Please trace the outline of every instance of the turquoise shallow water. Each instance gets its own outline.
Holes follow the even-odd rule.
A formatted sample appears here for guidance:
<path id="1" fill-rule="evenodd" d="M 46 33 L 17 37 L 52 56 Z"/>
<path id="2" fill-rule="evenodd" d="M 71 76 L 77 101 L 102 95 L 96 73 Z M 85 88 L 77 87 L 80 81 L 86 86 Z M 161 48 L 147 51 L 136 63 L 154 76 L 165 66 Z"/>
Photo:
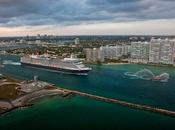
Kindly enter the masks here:
<path id="1" fill-rule="evenodd" d="M 63 99 L 54 97 L 52 98 L 46 98 L 36 102 L 38 104 L 33 107 L 28 109 L 20 110 L 14 112 L 4 117 L 2 117 L 0 122 L 1 130 L 12 129 L 16 129 L 20 130 L 25 129 L 25 130 L 38 129 L 90 129 L 88 130 L 95 129 L 107 129 L 105 130 L 113 129 L 117 130 L 117 129 L 121 130 L 138 129 L 145 129 L 154 130 L 156 129 L 161 130 L 170 129 L 168 130 L 174 129 L 174 123 L 175 119 L 169 117 L 165 117 L 157 114 L 149 113 L 136 110 L 131 110 L 127 108 L 112 104 L 109 104 L 92 100 L 85 98 L 80 97 L 76 97 L 69 99 Z"/>
<path id="2" fill-rule="evenodd" d="M 138 65 L 123 65 L 101 66 L 92 66 L 94 70 L 90 72 L 88 76 L 81 76 L 67 75 L 49 72 L 41 70 L 28 68 L 21 68 L 20 66 L 8 65 L 5 68 L 1 69 L 1 72 L 15 76 L 22 79 L 31 79 L 34 75 L 38 75 L 41 80 L 47 81 L 55 84 L 61 87 L 66 88 L 73 89 L 85 92 L 101 95 L 108 97 L 116 98 L 138 103 L 146 104 L 154 106 L 168 109 L 175 110 L 175 68 L 157 67 Z M 170 129 L 175 129 L 175 118 L 168 117 L 157 114 L 136 110 L 112 104 L 109 104 L 92 100 L 87 98 L 79 97 L 74 97 L 70 99 L 66 99 L 56 98 L 47 98 L 37 101 L 36 105 L 31 108 L 22 110 L 18 110 L 4 117 L 0 117 L 0 128 L 3 129 L 37 129 L 41 128 L 46 129 L 59 129 L 57 128 L 66 129 L 110 129 L 146 129 L 152 130 L 159 129 L 157 130 Z M 124 73 L 129 71 L 134 72 L 144 68 L 151 69 L 154 73 L 159 74 L 165 72 L 170 73 L 170 79 L 168 83 L 162 83 L 149 81 L 139 80 L 135 80 L 127 79 L 124 75 Z M 4 59 L 10 59 L 14 61 L 19 61 L 19 58 L 15 56 L 0 56 Z"/>

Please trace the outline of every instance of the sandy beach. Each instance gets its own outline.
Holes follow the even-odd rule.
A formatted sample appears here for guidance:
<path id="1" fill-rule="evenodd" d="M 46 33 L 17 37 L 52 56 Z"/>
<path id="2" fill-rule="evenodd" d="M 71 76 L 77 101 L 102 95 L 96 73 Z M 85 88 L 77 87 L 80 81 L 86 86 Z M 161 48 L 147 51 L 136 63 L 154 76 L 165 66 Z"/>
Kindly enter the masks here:
<path id="1" fill-rule="evenodd" d="M 121 65 L 130 64 L 132 63 L 105 63 L 103 64 L 101 65 Z"/>

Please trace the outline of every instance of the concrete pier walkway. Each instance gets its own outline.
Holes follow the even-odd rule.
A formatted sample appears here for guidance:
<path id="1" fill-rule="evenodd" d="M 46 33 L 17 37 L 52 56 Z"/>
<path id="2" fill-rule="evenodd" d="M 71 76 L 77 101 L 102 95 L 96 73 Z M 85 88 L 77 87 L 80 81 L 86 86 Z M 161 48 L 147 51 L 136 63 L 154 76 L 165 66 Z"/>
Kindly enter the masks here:
<path id="1" fill-rule="evenodd" d="M 143 110 L 145 111 L 157 113 L 168 116 L 175 117 L 175 111 L 165 110 L 167 109 L 156 108 L 151 106 L 139 104 L 127 102 L 125 101 L 114 99 L 109 98 L 95 95 L 90 94 L 76 91 L 72 91 L 72 93 L 82 96 L 91 98 L 97 100 L 109 103 L 112 103 L 124 106 L 135 109 Z"/>

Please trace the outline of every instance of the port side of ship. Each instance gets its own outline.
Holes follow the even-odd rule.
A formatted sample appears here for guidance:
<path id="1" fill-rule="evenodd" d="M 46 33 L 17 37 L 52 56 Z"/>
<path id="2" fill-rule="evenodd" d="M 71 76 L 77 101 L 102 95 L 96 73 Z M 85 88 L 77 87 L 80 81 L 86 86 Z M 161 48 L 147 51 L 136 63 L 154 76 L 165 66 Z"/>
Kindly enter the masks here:
<path id="1" fill-rule="evenodd" d="M 62 68 L 53 67 L 38 65 L 34 64 L 26 63 L 21 62 L 21 65 L 24 67 L 29 67 L 43 69 L 49 71 L 61 73 L 71 74 L 82 75 L 88 75 L 88 73 L 90 70 L 89 69 L 81 70 L 66 69 Z"/>
<path id="2" fill-rule="evenodd" d="M 32 58 L 30 60 L 26 60 L 26 57 L 22 57 L 21 59 L 21 63 L 22 67 L 29 67 L 41 69 L 54 72 L 69 74 L 80 75 L 88 75 L 88 72 L 92 69 L 90 68 L 85 66 L 80 62 L 76 61 L 72 61 L 72 59 L 68 58 L 64 59 L 66 60 L 61 61 L 61 62 L 62 65 L 58 66 L 60 65 L 53 66 L 49 65 L 41 64 L 32 63 L 30 62 Z M 70 67 L 70 65 L 72 66 L 74 67 Z M 49 60 L 48 62 L 50 62 Z M 68 66 L 69 64 L 69 68 Z"/>

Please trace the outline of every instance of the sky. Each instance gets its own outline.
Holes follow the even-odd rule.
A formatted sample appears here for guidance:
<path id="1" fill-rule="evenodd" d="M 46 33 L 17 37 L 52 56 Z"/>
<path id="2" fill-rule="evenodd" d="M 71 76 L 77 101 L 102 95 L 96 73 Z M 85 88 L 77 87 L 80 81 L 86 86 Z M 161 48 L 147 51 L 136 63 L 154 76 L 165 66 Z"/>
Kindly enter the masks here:
<path id="1" fill-rule="evenodd" d="M 35 35 L 39 34 L 60 35 L 175 35 L 175 0 L 0 0 L 0 36 L 16 36 Z"/>

